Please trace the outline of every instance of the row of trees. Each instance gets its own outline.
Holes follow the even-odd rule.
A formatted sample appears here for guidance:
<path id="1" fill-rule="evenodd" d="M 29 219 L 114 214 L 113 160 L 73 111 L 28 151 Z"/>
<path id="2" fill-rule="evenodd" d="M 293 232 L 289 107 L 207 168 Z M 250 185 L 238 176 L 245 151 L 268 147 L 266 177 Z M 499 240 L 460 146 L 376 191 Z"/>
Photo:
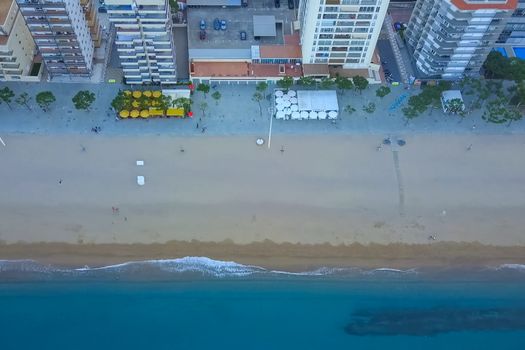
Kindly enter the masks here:
<path id="1" fill-rule="evenodd" d="M 11 109 L 13 100 L 18 104 L 25 107 L 29 110 L 32 110 L 30 103 L 33 98 L 26 91 L 16 96 L 14 92 L 8 87 L 5 87 L 0 90 L 0 103 L 4 103 Z M 90 110 L 92 104 L 95 100 L 95 94 L 88 90 L 79 91 L 79 92 L 71 99 L 76 109 L 83 110 Z M 35 99 L 38 106 L 45 112 L 49 111 L 51 106 L 57 99 L 51 91 L 43 91 L 36 94 Z"/>
<path id="2" fill-rule="evenodd" d="M 306 87 L 315 87 L 323 89 L 329 89 L 335 87 L 343 93 L 347 90 L 351 90 L 358 91 L 360 94 L 363 90 L 367 89 L 369 84 L 366 78 L 359 76 L 355 76 L 351 78 L 337 76 L 334 78 L 324 77 L 319 82 L 311 77 L 301 77 L 297 80 L 297 84 Z M 286 90 L 292 87 L 295 82 L 293 78 L 287 75 L 277 82 L 277 86 L 282 89 Z"/>

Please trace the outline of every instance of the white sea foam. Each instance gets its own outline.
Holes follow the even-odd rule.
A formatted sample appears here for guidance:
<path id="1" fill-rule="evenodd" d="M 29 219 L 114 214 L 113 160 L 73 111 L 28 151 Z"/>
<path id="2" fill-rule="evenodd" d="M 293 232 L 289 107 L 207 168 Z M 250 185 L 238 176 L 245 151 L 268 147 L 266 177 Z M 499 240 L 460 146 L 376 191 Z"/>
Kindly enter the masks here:
<path id="1" fill-rule="evenodd" d="M 521 264 L 503 264 L 496 268 L 497 270 L 504 269 L 509 269 L 516 270 L 525 271 L 525 265 Z"/>
<path id="2" fill-rule="evenodd" d="M 413 269 L 415 268 L 404 270 L 391 268 L 385 267 L 381 267 L 383 268 L 377 268 L 370 271 L 366 271 L 363 273 L 367 274 L 382 273 L 403 274 L 408 274 L 417 273 L 416 269 Z"/>

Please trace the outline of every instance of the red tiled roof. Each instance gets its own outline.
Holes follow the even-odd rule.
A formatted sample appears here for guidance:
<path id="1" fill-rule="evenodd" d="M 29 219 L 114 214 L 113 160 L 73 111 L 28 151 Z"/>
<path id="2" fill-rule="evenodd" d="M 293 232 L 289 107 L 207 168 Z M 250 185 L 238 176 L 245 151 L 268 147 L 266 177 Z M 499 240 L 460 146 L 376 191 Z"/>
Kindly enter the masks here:
<path id="1" fill-rule="evenodd" d="M 470 10 L 491 9 L 514 10 L 516 9 L 518 4 L 518 0 L 508 0 L 503 3 L 472 3 L 465 0 L 451 0 L 452 4 L 456 6 L 459 10 Z"/>
<path id="2" fill-rule="evenodd" d="M 192 76 L 195 77 L 238 78 L 274 77 L 281 77 L 285 75 L 296 77 L 300 77 L 302 74 L 302 67 L 300 66 L 287 64 L 285 67 L 285 74 L 279 74 L 279 64 L 252 64 L 245 62 L 191 62 L 191 68 Z"/>
<path id="3" fill-rule="evenodd" d="M 292 35 L 284 35 L 284 44 L 287 45 L 300 45 L 300 38 L 299 33 L 296 33 Z"/>

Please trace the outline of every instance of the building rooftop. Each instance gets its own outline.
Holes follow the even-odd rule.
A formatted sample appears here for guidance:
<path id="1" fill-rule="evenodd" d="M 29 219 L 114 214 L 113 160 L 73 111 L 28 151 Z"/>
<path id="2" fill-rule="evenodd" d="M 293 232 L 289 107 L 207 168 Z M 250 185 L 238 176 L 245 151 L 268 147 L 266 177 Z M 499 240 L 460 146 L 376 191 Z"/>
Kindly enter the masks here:
<path id="1" fill-rule="evenodd" d="M 193 49 L 221 50 L 244 49 L 250 50 L 253 45 L 281 45 L 285 43 L 285 40 L 299 40 L 291 36 L 291 29 L 294 18 L 294 11 L 290 10 L 284 5 L 279 8 L 273 8 L 273 1 L 270 7 L 264 7 L 265 3 L 250 1 L 248 7 L 241 7 L 215 8 L 211 12 L 209 8 L 189 8 L 187 12 L 188 47 L 190 52 L 190 59 L 193 57 L 191 53 Z M 275 19 L 275 36 L 271 37 L 260 37 L 259 40 L 255 40 L 253 17 L 258 16 L 273 16 Z M 214 30 L 213 23 L 215 18 L 226 21 L 227 25 L 227 30 Z M 201 41 L 199 35 L 200 29 L 199 24 L 202 18 L 206 21 L 206 39 Z M 240 31 L 246 32 L 246 40 L 240 40 Z M 217 57 L 221 57 L 221 53 L 217 51 Z M 200 51 L 194 51 L 196 54 Z"/>
<path id="2" fill-rule="evenodd" d="M 14 0 L 0 0 L 0 26 L 4 25 L 6 19 L 8 15 L 12 4 Z"/>
<path id="3" fill-rule="evenodd" d="M 473 10 L 492 9 L 511 10 L 515 10 L 518 4 L 518 0 L 512 0 L 500 1 L 496 2 L 489 0 L 482 1 L 478 0 L 474 1 L 470 0 L 451 0 L 452 4 L 454 4 L 458 9 L 463 10 Z"/>
<path id="4" fill-rule="evenodd" d="M 281 77 L 287 75 L 287 76 L 300 77 L 302 74 L 302 70 L 301 66 L 293 65 L 265 64 L 253 64 L 246 62 L 195 62 L 194 60 L 191 64 L 192 77 L 213 77 L 217 78 L 224 77 L 252 78 L 263 77 Z M 284 74 L 279 71 L 280 66 L 284 66 L 285 70 Z"/>
<path id="5" fill-rule="evenodd" d="M 262 16 L 258 15 L 253 15 L 253 26 L 254 36 L 259 37 L 276 37 L 276 25 L 275 16 L 271 15 L 266 15 Z"/>
<path id="6" fill-rule="evenodd" d="M 241 6 L 241 0 L 187 0 L 187 5 L 190 6 Z"/>
<path id="7" fill-rule="evenodd" d="M 267 45 L 265 46 L 260 46 L 259 48 L 260 58 L 302 58 L 301 46 L 297 45 Z"/>

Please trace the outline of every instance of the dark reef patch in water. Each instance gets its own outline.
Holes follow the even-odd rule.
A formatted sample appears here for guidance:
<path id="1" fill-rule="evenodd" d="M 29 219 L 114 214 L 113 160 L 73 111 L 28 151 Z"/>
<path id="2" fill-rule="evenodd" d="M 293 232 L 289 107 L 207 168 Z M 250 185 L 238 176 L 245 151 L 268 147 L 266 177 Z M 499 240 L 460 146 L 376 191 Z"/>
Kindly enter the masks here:
<path id="1" fill-rule="evenodd" d="M 433 309 L 365 310 L 358 310 L 352 314 L 352 320 L 346 325 L 345 330 L 347 334 L 357 336 L 390 336 L 397 335 L 420 336 L 435 336 L 443 333 L 473 331 L 525 331 L 525 309 L 495 308 L 488 309 L 466 308 L 431 308 Z"/>

